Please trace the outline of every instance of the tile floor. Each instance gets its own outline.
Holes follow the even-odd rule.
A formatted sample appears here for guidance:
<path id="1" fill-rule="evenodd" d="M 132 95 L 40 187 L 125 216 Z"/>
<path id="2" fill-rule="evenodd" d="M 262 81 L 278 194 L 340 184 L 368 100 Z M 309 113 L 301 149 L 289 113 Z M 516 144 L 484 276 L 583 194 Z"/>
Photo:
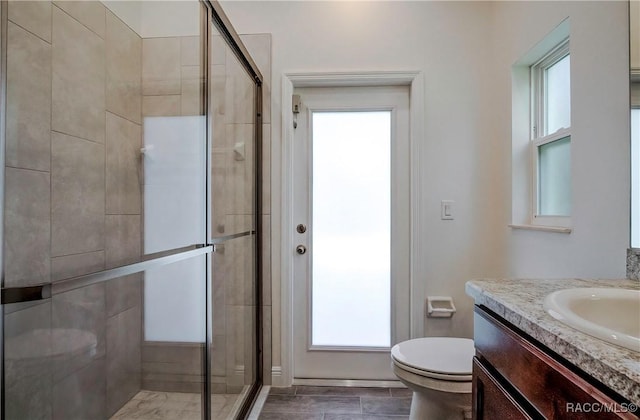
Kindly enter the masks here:
<path id="1" fill-rule="evenodd" d="M 177 420 L 201 420 L 201 395 L 194 393 L 183 393 L 150 391 L 142 390 L 137 394 L 114 415 L 110 420 Z M 213 394 L 212 399 L 212 420 L 225 420 L 232 417 L 232 413 L 239 394 Z"/>
<path id="2" fill-rule="evenodd" d="M 259 420 L 395 420 L 408 419 L 412 394 L 410 390 L 397 388 L 371 388 L 337 387 L 295 386 L 291 388 L 272 388 L 259 416 Z"/>

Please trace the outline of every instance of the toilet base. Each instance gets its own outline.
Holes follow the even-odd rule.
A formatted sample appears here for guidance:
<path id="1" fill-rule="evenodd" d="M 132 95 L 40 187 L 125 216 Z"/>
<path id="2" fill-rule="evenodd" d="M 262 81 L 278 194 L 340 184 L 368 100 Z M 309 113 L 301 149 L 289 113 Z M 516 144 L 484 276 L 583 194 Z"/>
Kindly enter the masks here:
<path id="1" fill-rule="evenodd" d="M 471 394 L 450 394 L 443 392 L 432 390 L 422 390 L 418 392 L 413 391 L 409 420 L 459 420 L 472 418 L 470 407 L 471 407 Z"/>

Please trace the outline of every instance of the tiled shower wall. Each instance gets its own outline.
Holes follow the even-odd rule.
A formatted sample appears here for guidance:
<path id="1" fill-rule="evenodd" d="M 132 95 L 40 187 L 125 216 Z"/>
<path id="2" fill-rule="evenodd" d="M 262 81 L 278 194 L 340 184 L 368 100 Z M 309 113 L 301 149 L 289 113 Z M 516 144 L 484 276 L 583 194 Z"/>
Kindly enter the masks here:
<path id="1" fill-rule="evenodd" d="M 147 38 L 142 40 L 142 112 L 144 117 L 174 117 L 196 115 L 201 115 L 200 37 L 195 36 Z M 144 341 L 142 347 L 142 389 L 169 392 L 187 392 L 198 393 L 202 391 L 202 355 L 203 347 L 201 343 L 163 342 Z"/>
<path id="2" fill-rule="evenodd" d="M 21 286 L 60 280 L 128 263 L 139 258 L 141 250 L 141 185 L 139 152 L 141 141 L 141 93 L 142 39 L 99 2 L 81 2 L 15 1 L 8 4 L 8 69 L 5 210 L 6 287 Z M 140 274 L 68 292 L 34 304 L 5 305 L 5 385 L 7 418 L 103 418 L 113 413 L 140 389 L 142 308 Z"/>
<path id="3" fill-rule="evenodd" d="M 141 174 L 142 116 L 198 115 L 199 111 L 199 61 L 196 37 L 142 39 L 99 2 L 18 2 L 9 2 L 5 234 L 6 268 L 5 287 L 14 287 L 60 280 L 133 262 L 141 255 Z M 163 348 L 162 343 L 146 343 L 142 347 L 142 274 L 138 274 L 63 294 L 35 304 L 5 305 L 6 412 L 8 418 L 95 418 L 110 416 L 139 390 L 143 383 L 151 389 L 199 380 L 200 345 Z M 223 257 L 224 282 L 216 287 L 218 313 L 215 322 L 222 323 L 214 338 L 214 392 L 237 391 L 252 367 L 243 365 L 251 348 L 252 325 L 237 325 L 257 309 L 246 280 L 252 277 L 244 268 L 249 244 L 231 243 Z M 270 35 L 249 35 L 242 38 L 265 77 L 263 96 L 263 201 L 260 206 L 263 225 L 263 271 L 265 382 L 270 383 L 271 328 L 270 263 Z M 226 143 L 221 152 L 231 158 L 226 169 L 231 176 L 232 205 L 224 212 L 228 229 L 243 228 L 250 191 L 241 187 L 254 175 L 246 170 L 254 152 L 245 148 L 245 161 L 233 159 L 233 143 Z M 248 136 L 254 128 L 232 116 L 242 114 L 244 96 L 228 96 L 236 84 L 232 75 L 243 73 L 236 67 L 213 82 L 227 92 L 214 97 L 225 122 L 215 126 L 227 140 Z M 214 62 L 224 57 L 225 45 L 219 40 L 211 55 Z M 174 369 L 173 373 L 153 370 L 159 367 Z"/>
<path id="4" fill-rule="evenodd" d="M 212 216 L 214 235 L 226 235 L 251 229 L 254 172 L 251 164 L 255 152 L 251 147 L 254 130 L 253 109 L 253 84 L 220 36 L 212 36 L 210 57 L 210 88 L 212 124 Z M 236 393 L 252 381 L 252 366 L 245 364 L 252 359 L 254 326 L 251 321 L 256 310 L 256 298 L 253 288 L 253 271 L 248 269 L 253 258 L 250 238 L 234 239 L 220 248 L 214 256 L 213 286 L 214 290 L 213 317 L 212 392 L 217 393 Z M 143 39 L 143 116 L 199 115 L 199 40 L 196 36 Z M 265 355 L 265 382 L 270 383 L 271 373 L 270 260 L 270 196 L 269 192 L 270 154 L 270 75 L 271 35 L 245 35 L 242 39 L 264 76 L 263 99 L 263 202 L 259 203 L 263 226 L 263 282 Z M 158 342 L 144 342 L 143 347 L 143 389 L 166 391 L 200 392 L 198 365 L 192 362 L 200 357 L 201 346 L 197 344 Z"/>

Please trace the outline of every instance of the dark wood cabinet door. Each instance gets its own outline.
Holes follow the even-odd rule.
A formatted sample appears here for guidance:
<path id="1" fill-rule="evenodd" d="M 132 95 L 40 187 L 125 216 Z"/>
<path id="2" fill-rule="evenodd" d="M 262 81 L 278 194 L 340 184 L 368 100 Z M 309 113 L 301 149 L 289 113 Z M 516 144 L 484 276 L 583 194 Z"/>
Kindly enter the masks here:
<path id="1" fill-rule="evenodd" d="M 511 420 L 532 419 L 509 394 L 497 380 L 479 363 L 478 359 L 474 357 L 473 366 L 473 396 L 472 409 L 473 419 L 480 420 Z"/>

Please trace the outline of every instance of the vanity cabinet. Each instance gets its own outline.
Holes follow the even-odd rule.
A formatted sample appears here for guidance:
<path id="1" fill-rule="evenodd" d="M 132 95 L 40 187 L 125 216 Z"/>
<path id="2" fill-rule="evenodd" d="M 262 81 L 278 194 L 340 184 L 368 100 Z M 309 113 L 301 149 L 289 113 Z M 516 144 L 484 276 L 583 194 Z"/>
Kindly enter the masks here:
<path id="1" fill-rule="evenodd" d="M 473 366 L 473 418 L 489 420 L 524 419 L 637 419 L 637 415 L 626 410 L 628 402 L 575 367 L 518 330 L 501 318 L 484 307 L 476 306 L 474 317 L 474 338 L 476 349 Z"/>

